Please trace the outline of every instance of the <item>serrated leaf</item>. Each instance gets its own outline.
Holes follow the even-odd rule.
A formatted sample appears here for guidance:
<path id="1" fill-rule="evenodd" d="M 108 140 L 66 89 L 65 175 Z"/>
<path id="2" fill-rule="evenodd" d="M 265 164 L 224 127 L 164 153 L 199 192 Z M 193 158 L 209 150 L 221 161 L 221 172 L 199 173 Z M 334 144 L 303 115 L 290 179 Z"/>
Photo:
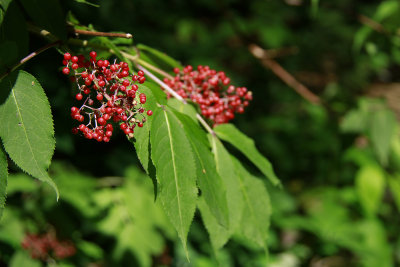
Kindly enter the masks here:
<path id="1" fill-rule="evenodd" d="M 43 28 L 64 41 L 67 37 L 67 33 L 65 21 L 65 17 L 63 13 L 62 9 L 58 0 L 22 0 L 20 1 L 26 12 L 32 19 L 35 24 Z"/>
<path id="2" fill-rule="evenodd" d="M 168 217 L 176 229 L 185 249 L 188 258 L 187 248 L 186 244 L 188 231 L 193 218 L 196 206 L 197 193 L 196 180 L 196 172 L 192 149 L 182 126 L 179 121 L 173 113 L 164 106 L 161 111 L 155 114 L 150 134 L 151 148 L 151 157 L 156 169 L 156 173 L 160 188 L 159 196 Z"/>
<path id="3" fill-rule="evenodd" d="M 364 165 L 358 172 L 356 176 L 355 184 L 357 192 L 359 196 L 360 202 L 365 211 L 367 215 L 372 216 L 376 214 L 379 206 L 381 202 L 385 187 L 385 178 L 384 174 L 382 170 L 378 165 Z"/>
<path id="4" fill-rule="evenodd" d="M 240 181 L 240 186 L 244 201 L 244 207 L 241 222 L 240 233 L 244 235 L 247 238 L 253 241 L 261 247 L 266 248 L 266 243 L 270 223 L 271 207 L 269 195 L 262 181 L 251 175 L 241 164 L 236 158 L 232 157 L 232 161 L 234 162 L 235 168 Z"/>
<path id="5" fill-rule="evenodd" d="M 228 240 L 231 235 L 229 229 L 226 228 L 219 224 L 215 217 L 211 212 L 209 207 L 206 203 L 203 197 L 199 197 L 198 201 L 198 205 L 201 215 L 204 224 L 209 234 L 210 240 L 214 251 L 216 251 L 223 247 Z"/>
<path id="6" fill-rule="evenodd" d="M 393 136 L 396 124 L 396 119 L 394 115 L 391 111 L 384 109 L 386 110 L 379 110 L 371 114 L 370 124 L 369 128 L 369 132 L 372 144 L 376 154 L 378 158 L 383 165 L 387 165 L 390 148 L 391 141 Z"/>
<path id="7" fill-rule="evenodd" d="M 230 124 L 222 124 L 215 126 L 214 130 L 219 138 L 230 143 L 244 154 L 270 181 L 274 185 L 280 185 L 280 181 L 276 176 L 274 172 L 271 164 L 257 149 L 255 145 L 253 140 L 248 137 L 238 130 L 234 125 Z"/>
<path id="8" fill-rule="evenodd" d="M 215 250 L 219 249 L 227 242 L 229 238 L 236 230 L 239 226 L 243 210 L 243 197 L 241 192 L 239 179 L 234 170 L 235 169 L 232 161 L 230 155 L 217 137 L 209 135 L 209 140 L 211 144 L 217 171 L 224 183 L 226 188 L 227 200 L 229 215 L 229 231 L 219 231 L 217 236 L 212 236 L 216 233 L 209 232 L 210 234 L 211 241 Z M 218 229 L 217 220 L 207 219 L 207 215 L 203 218 L 207 229 Z"/>
<path id="9" fill-rule="evenodd" d="M 8 169 L 7 157 L 6 156 L 1 146 L 0 148 L 0 219 L 1 219 L 5 206 L 7 189 Z"/>
<path id="10" fill-rule="evenodd" d="M 221 177 L 217 172 L 215 162 L 209 146 L 207 142 L 207 135 L 191 117 L 173 110 L 175 114 L 181 122 L 186 132 L 192 147 L 196 165 L 197 177 L 198 185 L 205 200 L 212 213 L 217 219 L 218 223 L 226 227 L 228 226 L 228 209 L 226 197 L 226 189 Z"/>
<path id="11" fill-rule="evenodd" d="M 24 71 L 19 71 L 15 83 L 10 85 L 12 89 L 8 98 L 4 104 L 0 106 L 0 120 L 2 123 L 0 126 L 0 136 L 3 142 L 5 150 L 9 156 L 21 169 L 34 177 L 47 183 L 55 189 L 58 199 L 58 191 L 57 187 L 47 173 L 55 147 L 53 124 L 49 102 L 42 88 L 37 80 L 31 75 Z"/>

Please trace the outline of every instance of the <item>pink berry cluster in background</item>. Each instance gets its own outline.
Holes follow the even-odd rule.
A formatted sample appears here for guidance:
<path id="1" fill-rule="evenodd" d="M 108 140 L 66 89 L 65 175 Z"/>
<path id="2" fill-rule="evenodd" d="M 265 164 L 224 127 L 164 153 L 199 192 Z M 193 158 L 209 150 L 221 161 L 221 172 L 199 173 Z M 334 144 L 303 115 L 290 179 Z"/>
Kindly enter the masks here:
<path id="1" fill-rule="evenodd" d="M 207 66 L 203 66 L 199 65 L 195 71 L 192 66 L 188 65 L 182 71 L 178 68 L 173 69 L 176 75 L 173 79 L 164 78 L 164 82 L 181 96 L 186 99 L 190 99 L 199 105 L 203 116 L 211 120 L 214 125 L 226 123 L 233 119 L 235 117 L 235 113 L 243 113 L 245 108 L 249 105 L 249 101 L 252 100 L 252 92 L 248 91 L 246 87 L 236 87 L 230 84 L 231 81 L 224 72 L 211 69 Z M 167 92 L 166 92 L 169 98 L 171 95 Z"/>
<path id="2" fill-rule="evenodd" d="M 151 117 L 152 113 L 151 109 L 146 111 L 143 106 L 146 102 L 146 95 L 139 92 L 138 84 L 143 84 L 146 79 L 142 71 L 138 71 L 136 75 L 130 74 L 127 62 L 111 63 L 107 60 L 97 59 L 97 53 L 93 50 L 90 54 L 90 59 L 87 61 L 83 55 L 73 56 L 69 53 L 65 53 L 63 63 L 64 67 L 61 71 L 66 75 L 71 75 L 71 80 L 76 82 L 79 91 L 75 96 L 76 100 L 80 102 L 80 107 L 73 106 L 71 109 L 71 117 L 81 123 L 79 126 L 72 129 L 74 134 L 81 133 L 86 139 L 94 139 L 100 142 L 109 142 L 114 128 L 111 122 L 119 123 L 120 127 L 129 138 L 133 138 L 134 128 L 137 126 L 141 128 L 146 121 L 146 115 Z"/>
<path id="3" fill-rule="evenodd" d="M 48 232 L 42 235 L 39 235 L 27 233 L 24 238 L 21 244 L 22 248 L 29 251 L 32 258 L 37 259 L 45 260 L 49 257 L 53 257 L 59 259 L 63 259 L 72 256 L 76 253 L 76 249 L 72 242 L 64 241 L 59 241 L 53 233 Z"/>

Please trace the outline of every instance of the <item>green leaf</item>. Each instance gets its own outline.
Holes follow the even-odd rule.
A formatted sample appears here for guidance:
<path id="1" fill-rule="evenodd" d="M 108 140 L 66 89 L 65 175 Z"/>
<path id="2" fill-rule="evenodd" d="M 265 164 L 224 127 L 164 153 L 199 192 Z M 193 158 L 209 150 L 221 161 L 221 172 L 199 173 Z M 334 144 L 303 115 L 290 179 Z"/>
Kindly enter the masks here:
<path id="1" fill-rule="evenodd" d="M 36 25 L 41 27 L 63 40 L 66 40 L 67 36 L 67 33 L 65 21 L 65 16 L 58 0 L 20 0 L 20 1 L 26 12 L 32 19 Z"/>
<path id="2" fill-rule="evenodd" d="M 270 223 L 271 209 L 271 204 L 269 199 L 269 195 L 262 181 L 250 174 L 241 164 L 236 158 L 232 157 L 235 166 L 235 170 L 240 180 L 240 186 L 244 200 L 244 207 L 241 222 L 240 233 L 244 235 L 247 238 L 253 241 L 261 247 L 266 248 L 266 243 Z"/>
<path id="3" fill-rule="evenodd" d="M 151 148 L 151 157 L 156 169 L 156 173 L 160 188 L 159 196 L 168 217 L 176 229 L 188 256 L 186 242 L 188 231 L 195 212 L 197 195 L 196 178 L 196 167 L 194 162 L 192 150 L 183 128 L 176 116 L 167 108 L 163 107 L 162 111 L 156 113 L 154 117 L 150 134 Z"/>
<path id="4" fill-rule="evenodd" d="M 224 147 L 217 137 L 209 135 L 209 140 L 211 144 L 217 171 L 224 183 L 226 188 L 227 200 L 229 215 L 229 231 L 220 231 L 220 226 L 216 220 L 206 214 L 203 215 L 204 209 L 202 211 L 203 220 L 207 229 L 216 229 L 214 230 L 209 230 L 211 242 L 215 250 L 217 250 L 223 246 L 227 242 L 229 238 L 236 230 L 239 227 L 244 205 L 243 198 L 240 188 L 240 182 L 235 172 L 235 168 L 231 159 L 230 155 Z"/>
<path id="5" fill-rule="evenodd" d="M 46 182 L 53 187 L 56 192 L 58 199 L 58 191 L 57 187 L 47 173 L 55 147 L 53 124 L 51 112 L 47 97 L 39 83 L 33 76 L 24 71 L 19 71 L 15 84 L 10 84 L 12 89 L 8 98 L 4 104 L 0 106 L 0 120 L 2 123 L 0 126 L 0 136 L 3 142 L 5 150 L 13 161 L 23 170 L 34 177 Z"/>
<path id="6" fill-rule="evenodd" d="M 147 52 L 148 55 L 163 62 L 167 64 L 172 68 L 177 67 L 181 68 L 182 66 L 179 62 L 174 59 L 166 54 L 160 51 L 150 47 L 143 44 L 138 44 L 137 47 L 139 50 Z"/>
<path id="7" fill-rule="evenodd" d="M 390 191 L 393 196 L 394 201 L 400 213 L 400 176 L 398 173 L 397 175 L 388 179 L 388 183 Z"/>
<path id="8" fill-rule="evenodd" d="M 10 51 L 10 55 L 7 56 L 9 62 L 15 62 L 28 55 L 28 51 L 29 39 L 25 18 L 15 0 L 8 7 L 7 12 L 4 17 L 0 29 L 0 44 L 3 44 L 5 42 L 13 42 L 16 46 L 12 49 L 17 51 L 17 55 L 14 59 L 12 56 L 16 51 Z M 0 65 L 4 66 L 5 62 L 0 62 Z"/>
<path id="9" fill-rule="evenodd" d="M 383 172 L 381 168 L 377 165 L 371 165 L 364 165 L 358 172 L 356 176 L 355 184 L 356 188 L 361 204 L 365 211 L 367 215 L 372 216 L 376 214 L 378 210 L 384 192 L 385 186 L 385 177 Z"/>
<path id="10" fill-rule="evenodd" d="M 7 189 L 8 169 L 7 157 L 6 156 L 1 146 L 0 147 L 0 219 L 1 219 L 5 206 Z"/>
<path id="11" fill-rule="evenodd" d="M 13 1 L 11 0 L 0 0 L 0 25 L 1 25 L 5 14 L 7 11 L 9 4 Z"/>
<path id="12" fill-rule="evenodd" d="M 189 104 L 185 104 L 177 99 L 175 98 L 169 98 L 167 102 L 169 107 L 171 107 L 184 114 L 188 116 L 194 120 L 197 124 L 197 120 L 196 116 L 197 112 L 195 108 L 191 105 Z"/>
<path id="13" fill-rule="evenodd" d="M 38 267 L 42 266 L 41 262 L 38 260 L 32 259 L 28 253 L 27 251 L 19 250 L 18 251 L 14 253 L 12 258 L 11 258 L 9 266 L 12 267 L 18 267 L 22 266 L 27 267 Z"/>
<path id="14" fill-rule="evenodd" d="M 154 115 L 150 116 L 146 115 L 147 121 L 144 123 L 142 128 L 136 128 L 134 134 L 135 138 L 134 145 L 139 159 L 146 173 L 149 173 L 148 169 L 149 161 L 149 134 Z M 139 85 L 138 93 L 145 93 L 147 101 L 143 106 L 146 110 L 152 110 L 155 114 L 159 108 L 157 105 L 154 95 L 150 89 L 143 85 Z"/>
<path id="15" fill-rule="evenodd" d="M 369 128 L 369 132 L 372 144 L 376 154 L 377 154 L 378 158 L 383 165 L 387 165 L 390 148 L 391 141 L 393 136 L 396 124 L 396 119 L 394 115 L 390 110 L 385 109 L 383 110 L 379 110 L 371 114 L 371 119 Z"/>
<path id="16" fill-rule="evenodd" d="M 220 224 L 226 227 L 228 226 L 228 209 L 226 197 L 226 190 L 222 179 L 216 170 L 215 162 L 208 143 L 206 134 L 195 121 L 188 116 L 173 110 L 175 114 L 183 125 L 192 146 L 196 166 L 197 176 L 197 181 L 202 194 L 206 202 L 212 213 L 217 219 Z"/>
<path id="17" fill-rule="evenodd" d="M 253 140 L 248 137 L 241 132 L 232 124 L 222 124 L 215 126 L 214 130 L 219 138 L 230 143 L 244 154 L 254 165 L 258 167 L 263 174 L 270 180 L 273 185 L 280 185 L 280 181 L 276 176 L 274 172 L 271 164 L 257 149 L 255 145 Z"/>
<path id="18" fill-rule="evenodd" d="M 75 0 L 75 2 L 86 4 L 90 6 L 97 7 L 97 8 L 101 6 L 100 5 L 92 3 L 88 1 L 84 0 Z"/>
<path id="19" fill-rule="evenodd" d="M 205 199 L 201 196 L 198 200 L 198 205 L 201 215 L 204 224 L 209 234 L 212 246 L 215 252 L 222 248 L 228 240 L 231 235 L 229 229 L 226 228 L 219 224 L 214 215 L 211 213 L 210 208 L 205 201 Z"/>

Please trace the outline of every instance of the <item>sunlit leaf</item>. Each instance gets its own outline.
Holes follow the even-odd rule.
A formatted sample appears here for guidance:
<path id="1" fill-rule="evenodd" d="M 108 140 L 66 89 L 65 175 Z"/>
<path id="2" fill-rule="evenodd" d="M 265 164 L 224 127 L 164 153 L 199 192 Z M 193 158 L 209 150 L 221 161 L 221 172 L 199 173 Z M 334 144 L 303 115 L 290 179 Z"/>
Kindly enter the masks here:
<path id="1" fill-rule="evenodd" d="M 372 165 L 366 165 L 361 168 L 356 175 L 356 179 L 355 183 L 357 192 L 359 196 L 360 202 L 366 213 L 371 216 L 376 214 L 381 203 L 381 202 L 385 187 L 385 178 L 384 174 L 382 170 L 379 166 L 370 164 Z"/>
<path id="2" fill-rule="evenodd" d="M 177 118 L 171 111 L 164 107 L 162 111 L 155 114 L 152 125 L 150 138 L 151 144 L 151 157 L 156 169 L 156 174 L 160 185 L 159 196 L 169 219 L 176 229 L 186 251 L 186 242 L 187 234 L 195 212 L 197 195 L 196 178 L 196 169 L 192 149 L 182 126 Z"/>
<path id="3" fill-rule="evenodd" d="M 235 171 L 236 171 L 240 181 L 240 186 L 244 201 L 244 207 L 241 222 L 240 233 L 244 235 L 247 238 L 253 241 L 261 247 L 266 248 L 266 240 L 267 240 L 270 222 L 271 210 L 271 205 L 268 193 L 262 181 L 259 179 L 251 175 L 241 164 L 237 159 L 232 157 L 235 167 Z"/>
<path id="4" fill-rule="evenodd" d="M 219 223 L 226 227 L 228 226 L 228 210 L 226 196 L 226 191 L 224 183 L 217 171 L 213 155 L 212 155 L 205 131 L 201 129 L 199 125 L 190 117 L 174 110 L 174 113 L 183 125 L 191 144 L 195 161 L 197 174 L 197 181 L 203 197 L 213 215 L 216 217 Z"/>
<path id="5" fill-rule="evenodd" d="M 276 176 L 274 172 L 271 164 L 257 149 L 255 145 L 253 140 L 248 137 L 241 132 L 232 124 L 222 124 L 215 126 L 214 130 L 219 138 L 230 143 L 244 154 L 254 165 L 258 167 L 263 174 L 270 180 L 273 185 L 280 185 L 280 181 Z"/>

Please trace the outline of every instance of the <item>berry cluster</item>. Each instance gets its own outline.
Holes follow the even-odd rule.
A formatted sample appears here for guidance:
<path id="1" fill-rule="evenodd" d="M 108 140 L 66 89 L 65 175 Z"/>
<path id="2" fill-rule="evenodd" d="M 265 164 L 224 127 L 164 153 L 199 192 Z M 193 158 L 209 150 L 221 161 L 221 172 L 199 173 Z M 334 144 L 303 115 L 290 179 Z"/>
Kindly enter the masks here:
<path id="1" fill-rule="evenodd" d="M 218 72 L 206 66 L 198 66 L 195 71 L 191 65 L 184 67 L 183 72 L 178 68 L 173 69 L 176 75 L 173 79 L 164 78 L 164 82 L 181 96 L 184 98 L 189 98 L 194 102 L 199 104 L 202 115 L 212 121 L 214 125 L 219 124 L 226 123 L 234 118 L 234 113 L 243 113 L 245 107 L 249 105 L 249 101 L 252 100 L 252 92 L 248 91 L 246 87 L 236 87 L 230 84 L 230 78 L 228 78 L 224 72 L 220 71 Z M 170 94 L 166 92 L 169 98 Z"/>
<path id="2" fill-rule="evenodd" d="M 64 241 L 59 241 L 53 233 L 48 232 L 42 235 L 30 234 L 26 234 L 24 239 L 21 244 L 22 248 L 23 248 L 29 251 L 32 258 L 37 259 L 45 260 L 49 257 L 52 256 L 58 259 L 63 259 L 72 256 L 76 253 L 76 249 L 74 245 L 70 242 Z"/>
<path id="3" fill-rule="evenodd" d="M 72 73 L 71 80 L 75 81 L 80 91 L 74 97 L 83 104 L 79 108 L 74 105 L 71 109 L 71 117 L 81 123 L 79 126 L 72 129 L 73 134 L 82 133 L 85 138 L 100 141 L 109 142 L 111 136 L 114 128 L 111 122 L 120 123 L 120 127 L 129 138 L 133 138 L 134 128 L 137 126 L 141 128 L 146 120 L 146 114 L 151 117 L 152 113 L 151 109 L 146 111 L 143 106 L 146 102 L 146 95 L 138 91 L 138 84 L 143 84 L 146 79 L 142 71 L 138 71 L 136 75 L 129 75 L 129 65 L 125 62 L 120 62 L 111 64 L 108 60 L 96 59 L 97 54 L 94 50 L 90 54 L 90 59 L 87 61 L 83 55 L 73 56 L 69 53 L 65 53 L 63 63 L 65 67 L 61 70 L 66 76 Z M 84 124 L 85 116 L 88 118 Z"/>

